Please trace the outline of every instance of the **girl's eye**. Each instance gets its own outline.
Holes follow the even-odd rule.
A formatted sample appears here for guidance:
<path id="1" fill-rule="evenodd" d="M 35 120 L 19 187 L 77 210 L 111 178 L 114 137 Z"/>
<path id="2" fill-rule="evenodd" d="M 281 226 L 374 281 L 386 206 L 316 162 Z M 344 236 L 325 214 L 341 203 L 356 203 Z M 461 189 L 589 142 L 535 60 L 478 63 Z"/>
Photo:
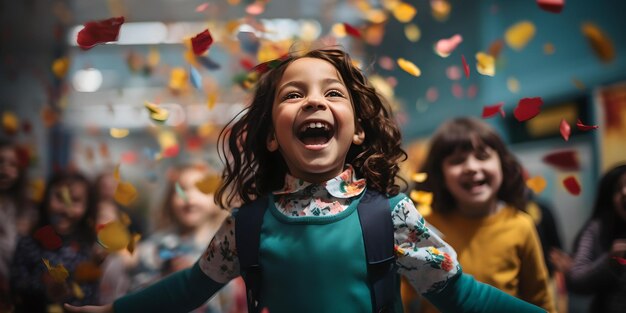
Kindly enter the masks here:
<path id="1" fill-rule="evenodd" d="M 283 97 L 283 100 L 287 100 L 299 98 L 302 96 L 298 93 L 294 92 L 291 92 L 289 93 Z"/>
<path id="2" fill-rule="evenodd" d="M 336 90 L 333 90 L 329 91 L 326 95 L 326 96 L 331 97 L 344 97 L 343 93 L 340 92 Z"/>

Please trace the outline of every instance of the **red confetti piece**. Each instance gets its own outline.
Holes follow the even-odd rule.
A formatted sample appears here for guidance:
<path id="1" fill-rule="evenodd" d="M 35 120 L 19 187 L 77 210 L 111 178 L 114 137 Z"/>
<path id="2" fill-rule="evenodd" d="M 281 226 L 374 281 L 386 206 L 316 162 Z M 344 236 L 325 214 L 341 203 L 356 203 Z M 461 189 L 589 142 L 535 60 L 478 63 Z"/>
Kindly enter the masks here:
<path id="1" fill-rule="evenodd" d="M 90 49 L 98 44 L 117 40 L 121 26 L 125 21 L 123 16 L 104 20 L 87 22 L 84 26 L 84 28 L 80 30 L 77 36 L 77 43 L 81 49 L 86 50 Z"/>
<path id="2" fill-rule="evenodd" d="M 581 188 L 577 180 L 574 176 L 568 176 L 563 180 L 563 184 L 569 193 L 576 196 L 580 194 L 581 192 Z"/>
<path id="3" fill-rule="evenodd" d="M 137 154 L 133 151 L 127 151 L 123 153 L 122 154 L 120 160 L 121 163 L 131 164 L 135 164 L 138 160 Z"/>
<path id="4" fill-rule="evenodd" d="M 359 30 L 351 25 L 347 23 L 343 23 L 346 33 L 352 36 L 357 38 L 361 38 L 361 34 Z"/>
<path id="5" fill-rule="evenodd" d="M 514 115 L 517 120 L 521 122 L 529 120 L 537 116 L 540 112 L 540 108 L 543 103 L 542 97 L 536 97 L 534 98 L 524 98 L 520 100 L 517 106 L 514 110 Z"/>
<path id="6" fill-rule="evenodd" d="M 564 119 L 563 118 L 560 124 L 560 131 L 561 135 L 565 141 L 568 141 L 571 133 L 571 128 L 568 122 Z"/>
<path id="7" fill-rule="evenodd" d="M 244 58 L 240 60 L 240 65 L 247 71 L 248 71 L 252 70 L 255 66 L 255 65 L 252 60 L 251 60 L 247 58 Z"/>
<path id="8" fill-rule="evenodd" d="M 579 119 L 578 118 L 576 125 L 579 130 L 584 131 L 589 131 L 594 129 L 598 129 L 600 127 L 597 125 L 587 125 L 583 124 L 583 122 Z"/>
<path id="9" fill-rule="evenodd" d="M 611 257 L 615 260 L 621 265 L 626 265 L 626 259 L 619 257 Z"/>
<path id="10" fill-rule="evenodd" d="M 191 39 L 192 44 L 192 48 L 195 55 L 201 55 L 206 52 L 213 42 L 213 39 L 208 29 L 207 29 L 202 32 L 198 34 Z"/>
<path id="11" fill-rule="evenodd" d="M 561 151 L 553 153 L 547 155 L 543 157 L 543 162 L 555 167 L 558 169 L 565 171 L 576 171 L 580 169 L 580 167 L 576 153 L 574 150 L 564 150 L 566 151 Z"/>
<path id="12" fill-rule="evenodd" d="M 173 145 L 163 150 L 162 156 L 167 158 L 172 157 L 174 157 L 178 155 L 180 150 L 178 145 Z"/>
<path id="13" fill-rule="evenodd" d="M 536 2 L 540 8 L 546 11 L 554 13 L 559 13 L 562 11 L 564 4 L 565 0 L 537 0 Z"/>
<path id="14" fill-rule="evenodd" d="M 503 118 L 505 117 L 505 113 L 503 109 L 502 108 L 504 104 L 504 102 L 503 102 L 496 103 L 498 104 L 483 107 L 482 118 L 489 118 L 494 116 L 499 113 Z"/>
<path id="15" fill-rule="evenodd" d="M 60 237 L 56 233 L 51 225 L 47 225 L 39 229 L 35 232 L 33 236 L 45 249 L 50 250 L 55 250 L 59 249 L 62 245 L 62 241 Z"/>
<path id="16" fill-rule="evenodd" d="M 467 62 L 466 63 L 466 59 L 463 54 L 462 57 L 462 62 L 464 70 L 464 71 L 466 78 L 469 78 L 470 76 L 470 68 Z"/>

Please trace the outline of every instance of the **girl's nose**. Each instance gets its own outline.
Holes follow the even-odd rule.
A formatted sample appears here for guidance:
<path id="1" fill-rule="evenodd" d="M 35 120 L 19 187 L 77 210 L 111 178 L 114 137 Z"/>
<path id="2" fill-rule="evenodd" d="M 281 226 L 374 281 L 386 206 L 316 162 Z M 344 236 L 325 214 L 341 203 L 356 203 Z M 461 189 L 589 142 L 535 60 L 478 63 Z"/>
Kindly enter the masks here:
<path id="1" fill-rule="evenodd" d="M 474 173 L 478 171 L 479 166 L 479 162 L 472 156 L 470 156 L 465 160 L 464 165 L 464 172 L 469 173 Z"/>
<path id="2" fill-rule="evenodd" d="M 304 112 L 305 111 L 320 110 L 325 110 L 327 107 L 323 99 L 318 96 L 309 96 L 303 107 Z"/>

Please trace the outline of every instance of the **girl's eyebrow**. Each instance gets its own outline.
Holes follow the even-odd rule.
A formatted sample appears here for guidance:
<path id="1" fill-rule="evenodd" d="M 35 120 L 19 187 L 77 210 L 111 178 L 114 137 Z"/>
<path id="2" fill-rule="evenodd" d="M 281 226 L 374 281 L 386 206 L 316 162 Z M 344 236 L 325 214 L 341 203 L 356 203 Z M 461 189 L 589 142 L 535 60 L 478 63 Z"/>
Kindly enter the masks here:
<path id="1" fill-rule="evenodd" d="M 279 94 L 281 90 L 289 86 L 293 86 L 297 88 L 304 88 L 306 85 L 306 83 L 302 81 L 293 80 L 285 83 L 277 88 Z M 333 84 L 339 84 L 343 86 L 343 82 L 335 78 L 327 78 L 322 80 L 322 85 L 325 86 Z"/>

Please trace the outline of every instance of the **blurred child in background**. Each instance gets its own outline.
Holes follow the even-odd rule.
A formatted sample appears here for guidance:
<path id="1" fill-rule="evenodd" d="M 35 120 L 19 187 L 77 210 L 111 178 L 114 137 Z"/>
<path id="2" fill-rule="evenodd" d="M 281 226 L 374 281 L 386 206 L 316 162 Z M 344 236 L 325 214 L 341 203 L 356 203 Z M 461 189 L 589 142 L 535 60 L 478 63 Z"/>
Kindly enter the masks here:
<path id="1" fill-rule="evenodd" d="M 432 139 L 429 153 L 421 171 L 427 174 L 427 180 L 416 188 L 432 192 L 432 212 L 424 216 L 428 223 L 441 232 L 442 238 L 456 250 L 459 261 L 465 272 L 471 274 L 479 281 L 489 284 L 521 299 L 541 307 L 550 312 L 555 311 L 552 297 L 548 287 L 548 273 L 543 258 L 541 245 L 532 219 L 525 212 L 525 183 L 522 177 L 522 168 L 495 131 L 482 121 L 471 118 L 456 118 L 445 123 L 437 130 Z M 425 304 L 424 312 L 435 312 L 434 307 Z"/>
<path id="2" fill-rule="evenodd" d="M 593 298 L 589 312 L 602 312 L 609 313 L 626 312 L 626 188 L 626 164 L 613 168 L 604 175 L 600 181 L 592 214 L 576 237 L 572 258 L 560 250 L 553 250 L 550 256 L 553 263 L 557 269 L 565 273 L 566 282 L 568 290 L 575 293 L 592 294 Z"/>
<path id="3" fill-rule="evenodd" d="M 36 213 L 32 205 L 28 200 L 27 193 L 26 164 L 23 164 L 18 157 L 17 146 L 8 141 L 0 140 L 0 312 L 9 311 L 10 307 L 9 286 L 9 268 L 19 236 L 27 235 L 36 219 Z"/>
<path id="4" fill-rule="evenodd" d="M 11 286 L 15 303 L 15 311 L 32 313 L 47 312 L 54 306 L 66 302 L 81 304 L 97 304 L 97 281 L 89 280 L 85 281 L 83 277 L 77 277 L 76 268 L 92 260 L 95 241 L 95 234 L 93 225 L 95 210 L 89 182 L 82 174 L 74 172 L 57 172 L 48 181 L 39 212 L 40 218 L 39 226 L 33 234 L 20 239 L 17 246 L 11 268 Z"/>
<path id="5" fill-rule="evenodd" d="M 218 173 L 212 171 L 204 165 L 188 165 L 177 168 L 173 171 L 166 194 L 166 200 L 155 233 L 150 236 L 139 245 L 136 254 L 137 260 L 136 265 L 131 271 L 131 291 L 145 287 L 167 275 L 192 266 L 202 254 L 211 239 L 229 213 L 215 204 L 212 193 L 205 193 L 195 186 L 208 176 L 218 179 Z M 232 288 L 223 288 L 209 303 L 193 312 L 228 312 L 233 304 Z"/>

